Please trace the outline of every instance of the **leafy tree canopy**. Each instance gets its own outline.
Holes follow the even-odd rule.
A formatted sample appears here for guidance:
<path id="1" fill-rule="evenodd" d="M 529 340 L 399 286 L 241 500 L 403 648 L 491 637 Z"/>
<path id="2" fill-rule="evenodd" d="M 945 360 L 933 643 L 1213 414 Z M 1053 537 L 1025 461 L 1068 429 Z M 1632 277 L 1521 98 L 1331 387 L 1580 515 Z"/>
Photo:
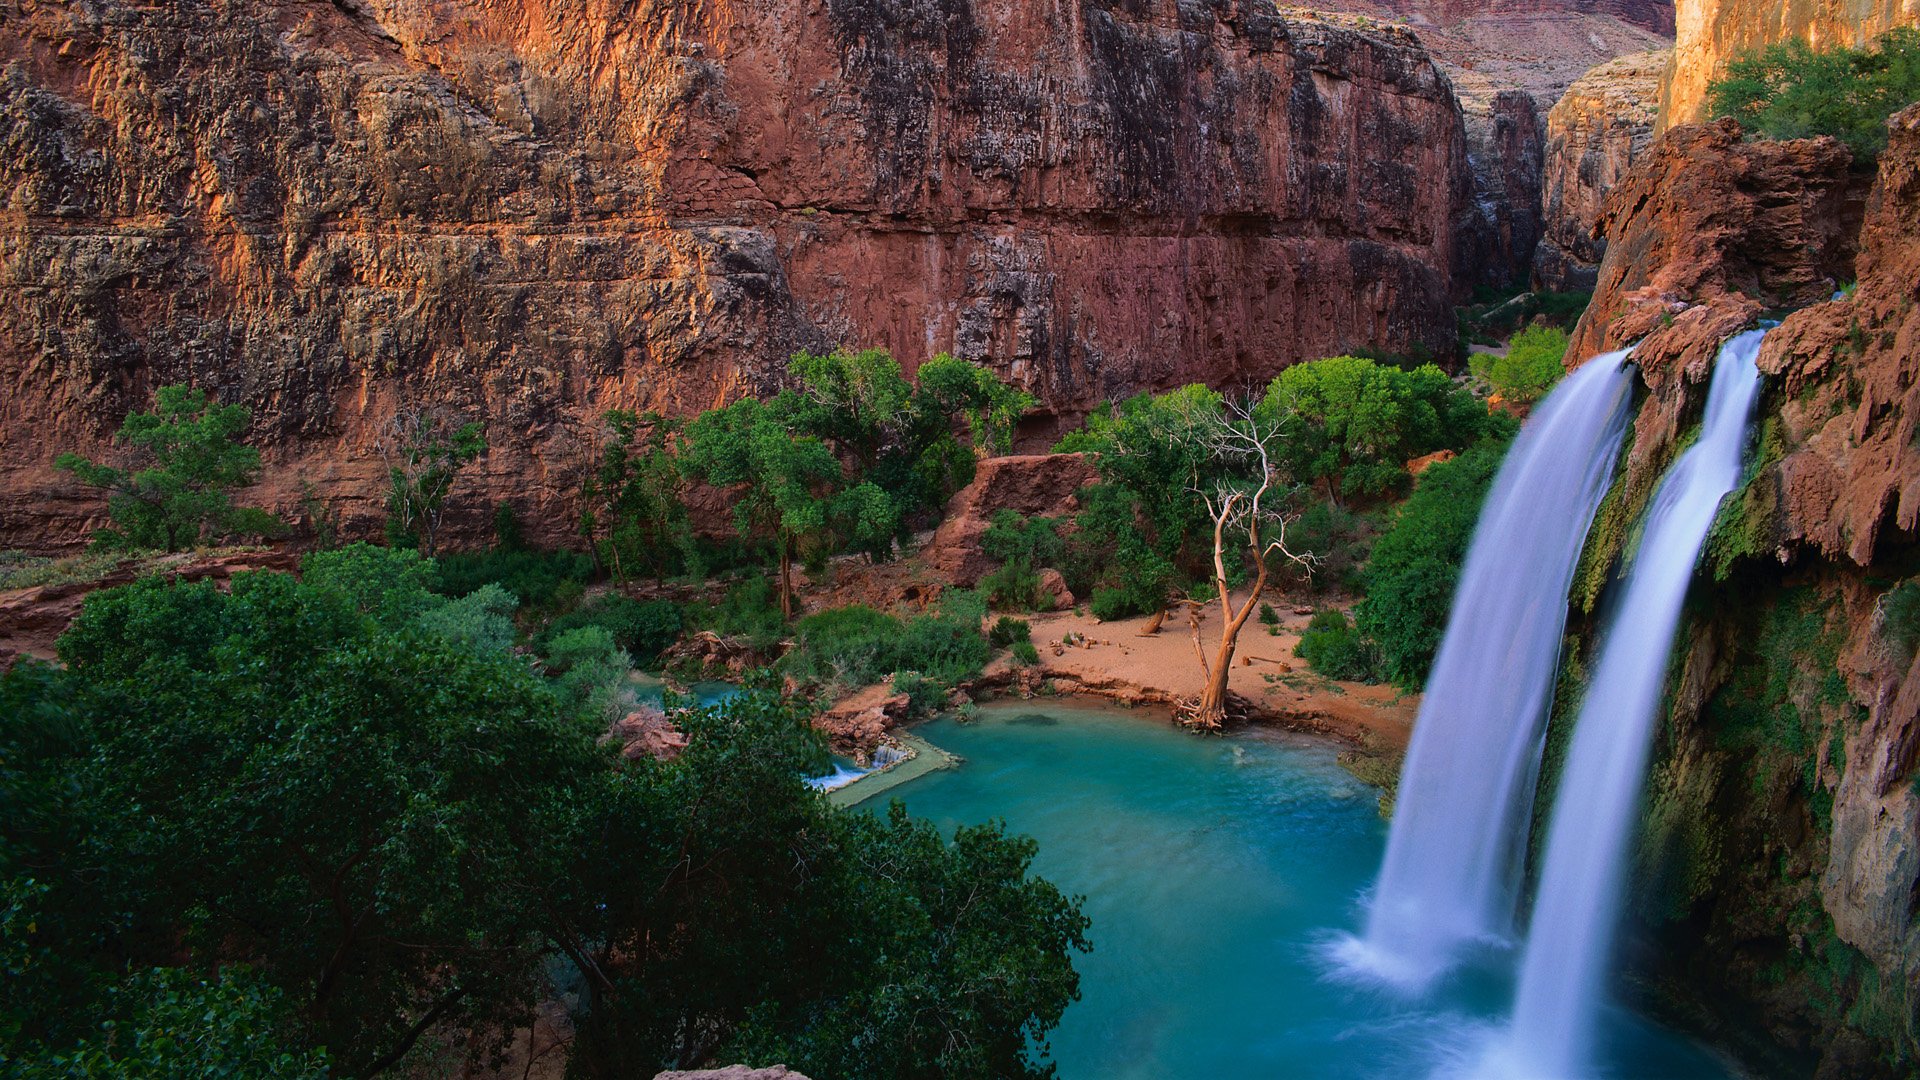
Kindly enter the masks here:
<path id="1" fill-rule="evenodd" d="M 1842 47 L 1818 50 L 1798 37 L 1743 54 L 1729 64 L 1723 77 L 1709 84 L 1709 115 L 1733 117 L 1750 131 L 1775 140 L 1831 135 L 1846 143 L 1859 159 L 1870 162 L 1887 146 L 1886 120 L 1892 113 L 1920 99 L 1920 30 L 1904 27 L 1891 29 L 1865 50 Z"/>
<path id="2" fill-rule="evenodd" d="M 1321 485 L 1349 496 L 1372 496 L 1390 491 L 1405 481 L 1407 460 L 1442 449 L 1465 447 L 1488 433 L 1490 423 L 1484 406 L 1433 364 L 1405 370 L 1357 357 L 1341 356 L 1296 365 L 1283 371 L 1267 389 L 1266 404 L 1285 417 L 1286 464 L 1296 482 Z"/>
<path id="3" fill-rule="evenodd" d="M 259 451 L 236 441 L 250 425 L 250 413 L 244 406 L 215 404 L 203 390 L 179 385 L 158 390 L 154 412 L 127 415 L 115 439 L 149 461 L 144 467 L 126 469 L 95 463 L 70 452 L 56 457 L 55 467 L 73 473 L 83 484 L 108 490 L 108 511 L 114 527 L 99 532 L 93 539 L 101 547 L 177 551 L 207 541 L 237 536 L 254 537 L 276 535 L 284 526 L 266 511 L 233 505 L 231 491 L 252 483 L 261 467 Z"/>

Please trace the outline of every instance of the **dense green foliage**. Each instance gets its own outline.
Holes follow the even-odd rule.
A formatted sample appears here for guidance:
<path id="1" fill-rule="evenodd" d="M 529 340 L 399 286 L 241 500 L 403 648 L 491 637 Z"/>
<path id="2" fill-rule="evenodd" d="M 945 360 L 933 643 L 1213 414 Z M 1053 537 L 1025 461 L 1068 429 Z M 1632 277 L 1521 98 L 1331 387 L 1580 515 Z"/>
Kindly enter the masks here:
<path id="1" fill-rule="evenodd" d="M 1002 509 L 996 513 L 981 541 L 982 551 L 1002 564 L 980 580 L 979 589 L 991 607 L 998 609 L 1029 611 L 1047 610 L 1055 601 L 1041 586 L 1039 569 L 1057 566 L 1066 549 L 1056 522 L 1049 518 L 1027 518 L 1014 511 Z"/>
<path id="2" fill-rule="evenodd" d="M 684 501 L 685 480 L 670 443 L 679 425 L 654 413 L 642 415 L 614 409 L 603 416 L 607 429 L 583 488 L 581 531 L 618 580 L 645 573 L 659 579 L 682 571 L 697 574 L 703 567 Z"/>
<path id="3" fill-rule="evenodd" d="M 583 627 L 598 626 L 607 630 L 614 644 L 629 654 L 637 665 L 647 668 L 678 638 L 684 626 L 684 618 L 679 606 L 667 601 L 641 601 L 617 594 L 606 594 L 592 599 L 573 611 L 557 618 L 535 637 L 535 648 L 544 652 L 549 643 L 561 634 Z"/>
<path id="4" fill-rule="evenodd" d="M 861 605 L 832 609 L 802 618 L 796 625 L 796 648 L 782 661 L 783 670 L 798 677 L 851 689 L 874 684 L 905 671 L 920 673 L 949 688 L 978 674 L 990 658 L 991 646 L 980 628 L 985 612 L 983 603 L 973 594 L 951 592 L 944 596 L 938 611 L 905 619 Z"/>
<path id="5" fill-rule="evenodd" d="M 1556 327 L 1534 324 L 1521 330 L 1509 341 L 1507 354 L 1500 356 L 1478 355 L 1474 367 L 1475 374 L 1487 380 L 1493 390 L 1508 400 L 1529 404 L 1539 399 L 1564 375 L 1564 357 L 1570 342 L 1567 332 Z"/>
<path id="6" fill-rule="evenodd" d="M 1375 542 L 1367 572 L 1367 595 L 1354 611 L 1357 629 L 1380 648 L 1380 674 L 1401 686 L 1416 690 L 1424 681 L 1444 631 L 1455 586 L 1483 503 L 1506 449 L 1505 442 L 1491 441 L 1477 445 L 1453 460 L 1429 467 L 1410 498 L 1400 507 L 1389 530 Z"/>
<path id="7" fill-rule="evenodd" d="M 1361 636 L 1343 610 L 1327 609 L 1315 613 L 1295 648 L 1295 655 L 1305 660 L 1316 671 L 1332 679 L 1358 681 L 1374 681 L 1379 666 L 1376 647 Z"/>
<path id="8" fill-rule="evenodd" d="M 594 572 L 592 557 L 583 553 L 563 551 L 546 552 L 518 546 L 499 545 L 485 550 L 442 553 L 433 560 L 430 584 L 434 591 L 453 597 L 464 596 L 488 585 L 497 585 L 514 596 L 524 607 L 538 611 L 551 612 L 568 608 L 580 599 Z"/>
<path id="9" fill-rule="evenodd" d="M 236 441 L 250 424 L 250 412 L 240 405 L 216 405 L 203 390 L 173 385 L 157 391 L 154 412 L 128 414 L 115 439 L 149 461 L 142 468 L 124 469 L 92 462 L 69 452 L 56 457 L 55 467 L 72 473 L 83 484 L 108 490 L 108 513 L 114 527 L 97 532 L 93 542 L 104 548 L 176 551 L 225 538 L 271 536 L 283 531 L 282 523 L 265 511 L 233 505 L 231 491 L 252 483 L 260 467 L 259 451 Z"/>
<path id="10" fill-rule="evenodd" d="M 1504 291 L 1478 285 L 1469 304 L 1456 310 L 1460 341 L 1463 348 L 1476 344 L 1500 345 L 1522 327 L 1532 324 L 1547 325 L 1570 331 L 1588 306 L 1592 296 L 1591 292 Z"/>
<path id="11" fill-rule="evenodd" d="M 1920 579 L 1908 579 L 1888 591 L 1880 602 L 1885 638 L 1911 657 L 1920 646 Z"/>
<path id="12" fill-rule="evenodd" d="M 1886 121 L 1892 113 L 1920 99 L 1920 30 L 1903 27 L 1888 31 L 1867 48 L 1816 49 L 1803 39 L 1795 38 L 1738 56 L 1708 88 L 1710 115 L 1733 117 L 1750 131 L 1776 140 L 1831 135 L 1843 141 L 1861 161 L 1872 161 L 1887 144 Z"/>
<path id="13" fill-rule="evenodd" d="M 150 581 L 94 594 L 60 648 L 64 671 L 26 663 L 0 678 L 0 1033 L 10 1075 L 297 1077 L 459 1071 L 463 1054 L 485 1055 L 562 988 L 575 999 L 573 1073 L 587 1077 L 649 1075 L 662 1066 L 779 1058 L 823 1076 L 1043 1076 L 1029 1049 L 1078 993 L 1070 953 L 1086 945 L 1078 906 L 1029 874 L 1033 845 L 994 828 L 964 829 L 948 844 L 924 823 L 835 811 L 801 780 L 827 764 L 820 740 L 779 696 L 756 692 L 678 719 L 692 743 L 675 762 L 621 761 L 574 707 L 566 679 L 617 647 L 607 626 L 592 623 L 556 634 L 546 650 L 556 681 L 463 628 L 504 606 L 503 589 L 475 589 L 468 608 L 426 590 L 433 567 L 413 553 L 358 547 L 310 556 L 303 580 L 272 572 L 237 576 L 230 588 Z M 921 629 L 916 658 L 941 636 Z"/>
<path id="14" fill-rule="evenodd" d="M 1344 355 L 1289 367 L 1270 385 L 1265 403 L 1287 418 L 1285 464 L 1295 482 L 1351 497 L 1379 495 L 1397 489 L 1406 479 L 1405 465 L 1410 459 L 1443 449 L 1460 449 L 1489 433 L 1492 423 L 1483 405 L 1438 368 L 1428 364 L 1410 371 Z"/>

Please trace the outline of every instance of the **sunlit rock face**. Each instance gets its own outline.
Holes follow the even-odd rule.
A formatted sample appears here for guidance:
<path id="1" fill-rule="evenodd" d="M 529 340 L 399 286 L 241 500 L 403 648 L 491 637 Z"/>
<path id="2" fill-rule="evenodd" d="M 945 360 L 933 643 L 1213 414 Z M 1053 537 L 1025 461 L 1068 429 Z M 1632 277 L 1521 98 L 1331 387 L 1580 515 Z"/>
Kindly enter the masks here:
<path id="1" fill-rule="evenodd" d="M 1915 1068 L 1913 994 L 1920 985 L 1920 784 L 1920 666 L 1888 603 L 1889 587 L 1914 575 L 1920 509 L 1920 106 L 1893 117 L 1890 144 L 1874 172 L 1860 169 L 1833 139 L 1744 143 L 1730 123 L 1669 130 L 1633 167 L 1604 222 L 1608 244 L 1594 303 L 1577 334 L 1581 348 L 1644 339 L 1636 354 L 1649 388 L 1617 492 L 1623 506 L 1644 495 L 1694 429 L 1706 387 L 1701 359 L 1723 337 L 1761 317 L 1779 318 L 1757 357 L 1765 382 L 1746 481 L 1723 505 L 1697 575 L 1649 788 L 1633 887 L 1637 929 L 1627 958 L 1676 1015 L 1737 1047 L 1766 1074 L 1907 1077 Z M 1631 515 L 1602 510 L 1586 572 L 1599 576 L 1626 541 Z M 1575 657 L 1591 649 L 1596 623 L 1590 623 Z"/>
<path id="2" fill-rule="evenodd" d="M 570 534 L 579 469 L 598 414 L 612 406 L 686 412 L 774 386 L 797 347 L 887 345 L 909 365 L 939 349 L 991 365 L 1064 417 L 1138 388 L 1259 382 L 1293 361 L 1368 347 L 1400 352 L 1448 347 L 1472 192 L 1452 85 L 1408 31 L 1238 2 L 791 0 L 544 0 L 284 0 L 256 3 L 7 2 L 0 25 L 0 287 L 0 545 L 47 548 L 80 540 L 101 504 L 48 466 L 56 450 L 100 451 L 117 420 L 162 384 L 191 381 L 251 407 L 270 467 L 253 501 L 298 515 L 303 490 L 334 506 L 350 536 L 373 528 L 384 483 L 376 434 L 395 412 L 430 403 L 485 419 L 491 450 L 461 487 L 450 525 L 456 537 L 480 534 L 493 503 L 511 500 L 542 541 Z"/>
<path id="3" fill-rule="evenodd" d="M 1806 40 L 1819 49 L 1837 45 L 1860 46 L 1891 27 L 1920 25 L 1920 5 L 1913 0 L 1677 0 L 1674 36 L 1675 60 L 1661 90 L 1661 128 L 1706 120 L 1708 86 L 1739 53 L 1792 39 Z"/>
<path id="4" fill-rule="evenodd" d="M 1594 68 L 1574 83 L 1547 114 L 1541 198 L 1541 239 L 1533 254 L 1532 279 L 1535 287 L 1561 291 L 1592 290 L 1606 242 L 1598 227 L 1608 194 L 1623 181 L 1633 161 L 1650 143 L 1654 125 L 1659 79 L 1671 57 L 1665 50 L 1628 55 Z"/>

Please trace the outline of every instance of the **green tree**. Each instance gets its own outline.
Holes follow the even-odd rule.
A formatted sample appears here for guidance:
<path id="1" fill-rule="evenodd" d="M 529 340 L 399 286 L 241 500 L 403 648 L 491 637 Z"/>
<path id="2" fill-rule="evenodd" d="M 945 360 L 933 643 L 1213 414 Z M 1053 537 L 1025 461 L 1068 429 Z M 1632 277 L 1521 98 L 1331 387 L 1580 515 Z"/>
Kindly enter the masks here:
<path id="1" fill-rule="evenodd" d="M 266 511 L 233 505 L 231 490 L 252 484 L 260 468 L 259 451 L 236 441 L 250 425 L 250 413 L 244 406 L 215 404 L 202 389 L 171 385 L 158 390 L 154 412 L 127 415 L 115 439 L 149 461 L 144 467 L 125 469 L 94 463 L 77 454 L 63 453 L 55 459 L 55 467 L 71 473 L 84 484 L 108 490 L 108 513 L 115 527 L 97 532 L 93 542 L 107 548 L 144 548 L 178 551 L 205 541 L 235 536 L 271 536 L 282 531 L 282 523 Z"/>
<path id="2" fill-rule="evenodd" d="M 583 491 L 581 531 L 620 581 L 644 571 L 659 580 L 669 574 L 698 568 L 691 525 L 684 501 L 685 481 L 670 442 L 679 424 L 654 413 L 640 414 L 614 409 L 603 416 L 608 432 L 596 455 Z"/>
<path id="3" fill-rule="evenodd" d="M 1423 684 L 1445 628 L 1454 591 L 1484 501 L 1507 448 L 1503 441 L 1489 441 L 1475 446 L 1452 461 L 1434 465 L 1423 473 L 1411 497 L 1398 509 L 1390 529 L 1376 543 L 1366 570 L 1367 594 L 1354 611 L 1357 629 L 1378 646 L 1382 674 L 1403 688 L 1417 689 Z"/>
<path id="4" fill-rule="evenodd" d="M 389 472 L 386 533 L 389 545 L 415 547 L 428 556 L 434 555 L 448 499 L 462 470 L 487 452 L 483 425 L 476 421 L 456 424 L 438 409 L 417 409 L 400 412 L 387 425 L 381 447 Z"/>
<path id="5" fill-rule="evenodd" d="M 792 566 L 798 543 L 827 529 L 834 490 L 842 479 L 840 464 L 830 448 L 817 437 L 796 433 L 777 410 L 756 399 L 747 398 L 700 415 L 686 426 L 680 458 L 688 476 L 722 488 L 740 488 L 741 495 L 735 504 L 736 527 L 742 535 L 771 537 L 777 552 L 779 592 L 782 616 L 791 619 L 794 609 Z"/>
<path id="6" fill-rule="evenodd" d="M 1487 371 L 1487 377 L 1494 390 L 1508 400 L 1524 403 L 1538 401 L 1564 374 L 1564 361 L 1570 338 L 1563 329 L 1542 325 L 1533 325 L 1522 329 L 1510 339 L 1506 355 L 1494 358 Z"/>
<path id="7" fill-rule="evenodd" d="M 201 964 L 241 956 L 296 1003 L 314 1044 L 326 1045 L 345 1076 L 380 1072 L 404 1056 L 424 1031 L 454 1019 L 480 1030 L 510 1031 L 544 987 L 539 905 L 529 901 L 547 875 L 548 807 L 606 762 L 589 729 L 564 716 L 549 691 L 518 657 L 478 652 L 411 626 L 384 627 L 349 597 L 278 573 L 236 577 L 228 594 L 208 585 L 145 582 L 92 595 L 60 646 L 61 659 L 92 701 L 91 746 L 75 776 L 95 806 L 140 809 L 95 835 L 111 856 L 88 886 L 110 899 L 103 938 L 122 962 L 136 967 L 177 962 L 183 948 Z"/>
<path id="8" fill-rule="evenodd" d="M 1840 47 L 1818 50 L 1798 37 L 1738 56 L 1728 65 L 1724 76 L 1708 84 L 1709 114 L 1737 119 L 1748 130 L 1776 140 L 1828 135 L 1841 139 L 1863 163 L 1875 159 L 1887 144 L 1886 121 L 1894 112 L 1920 99 L 1920 30 L 1904 26 L 1887 31 L 1867 49 Z"/>
<path id="9" fill-rule="evenodd" d="M 1297 365 L 1284 370 L 1267 389 L 1267 405 L 1286 418 L 1284 464 L 1296 482 L 1323 485 L 1329 498 L 1374 496 L 1393 490 L 1405 481 L 1407 460 L 1439 450 L 1463 448 L 1487 434 L 1491 425 L 1484 406 L 1432 364 L 1407 371 L 1360 357 L 1340 356 Z"/>

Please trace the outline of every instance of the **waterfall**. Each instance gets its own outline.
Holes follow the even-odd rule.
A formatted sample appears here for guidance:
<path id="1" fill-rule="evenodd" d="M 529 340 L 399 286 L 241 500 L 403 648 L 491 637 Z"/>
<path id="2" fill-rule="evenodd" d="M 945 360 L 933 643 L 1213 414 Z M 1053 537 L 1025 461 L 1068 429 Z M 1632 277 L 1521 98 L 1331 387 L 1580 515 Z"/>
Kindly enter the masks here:
<path id="1" fill-rule="evenodd" d="M 1556 674 L 1570 582 L 1592 518 L 1609 481 L 1628 413 L 1632 382 L 1624 350 L 1597 356 L 1568 377 L 1537 407 L 1503 462 L 1480 518 L 1426 691 L 1402 774 L 1387 848 L 1362 940 L 1348 939 L 1334 949 L 1335 960 L 1348 972 L 1417 992 L 1456 962 L 1465 944 L 1510 935 L 1544 729 Z"/>
<path id="2" fill-rule="evenodd" d="M 1672 467 L 1655 495 L 1620 606 L 1604 640 L 1557 790 L 1540 886 L 1522 965 L 1513 1022 L 1496 1071 L 1538 1079 L 1577 1076 L 1591 1070 L 1595 1035 L 1652 738 L 1683 601 L 1701 548 L 1722 499 L 1739 482 L 1749 421 L 1760 383 L 1755 361 L 1764 330 L 1740 334 L 1725 344 L 1716 363 L 1700 439 Z"/>

